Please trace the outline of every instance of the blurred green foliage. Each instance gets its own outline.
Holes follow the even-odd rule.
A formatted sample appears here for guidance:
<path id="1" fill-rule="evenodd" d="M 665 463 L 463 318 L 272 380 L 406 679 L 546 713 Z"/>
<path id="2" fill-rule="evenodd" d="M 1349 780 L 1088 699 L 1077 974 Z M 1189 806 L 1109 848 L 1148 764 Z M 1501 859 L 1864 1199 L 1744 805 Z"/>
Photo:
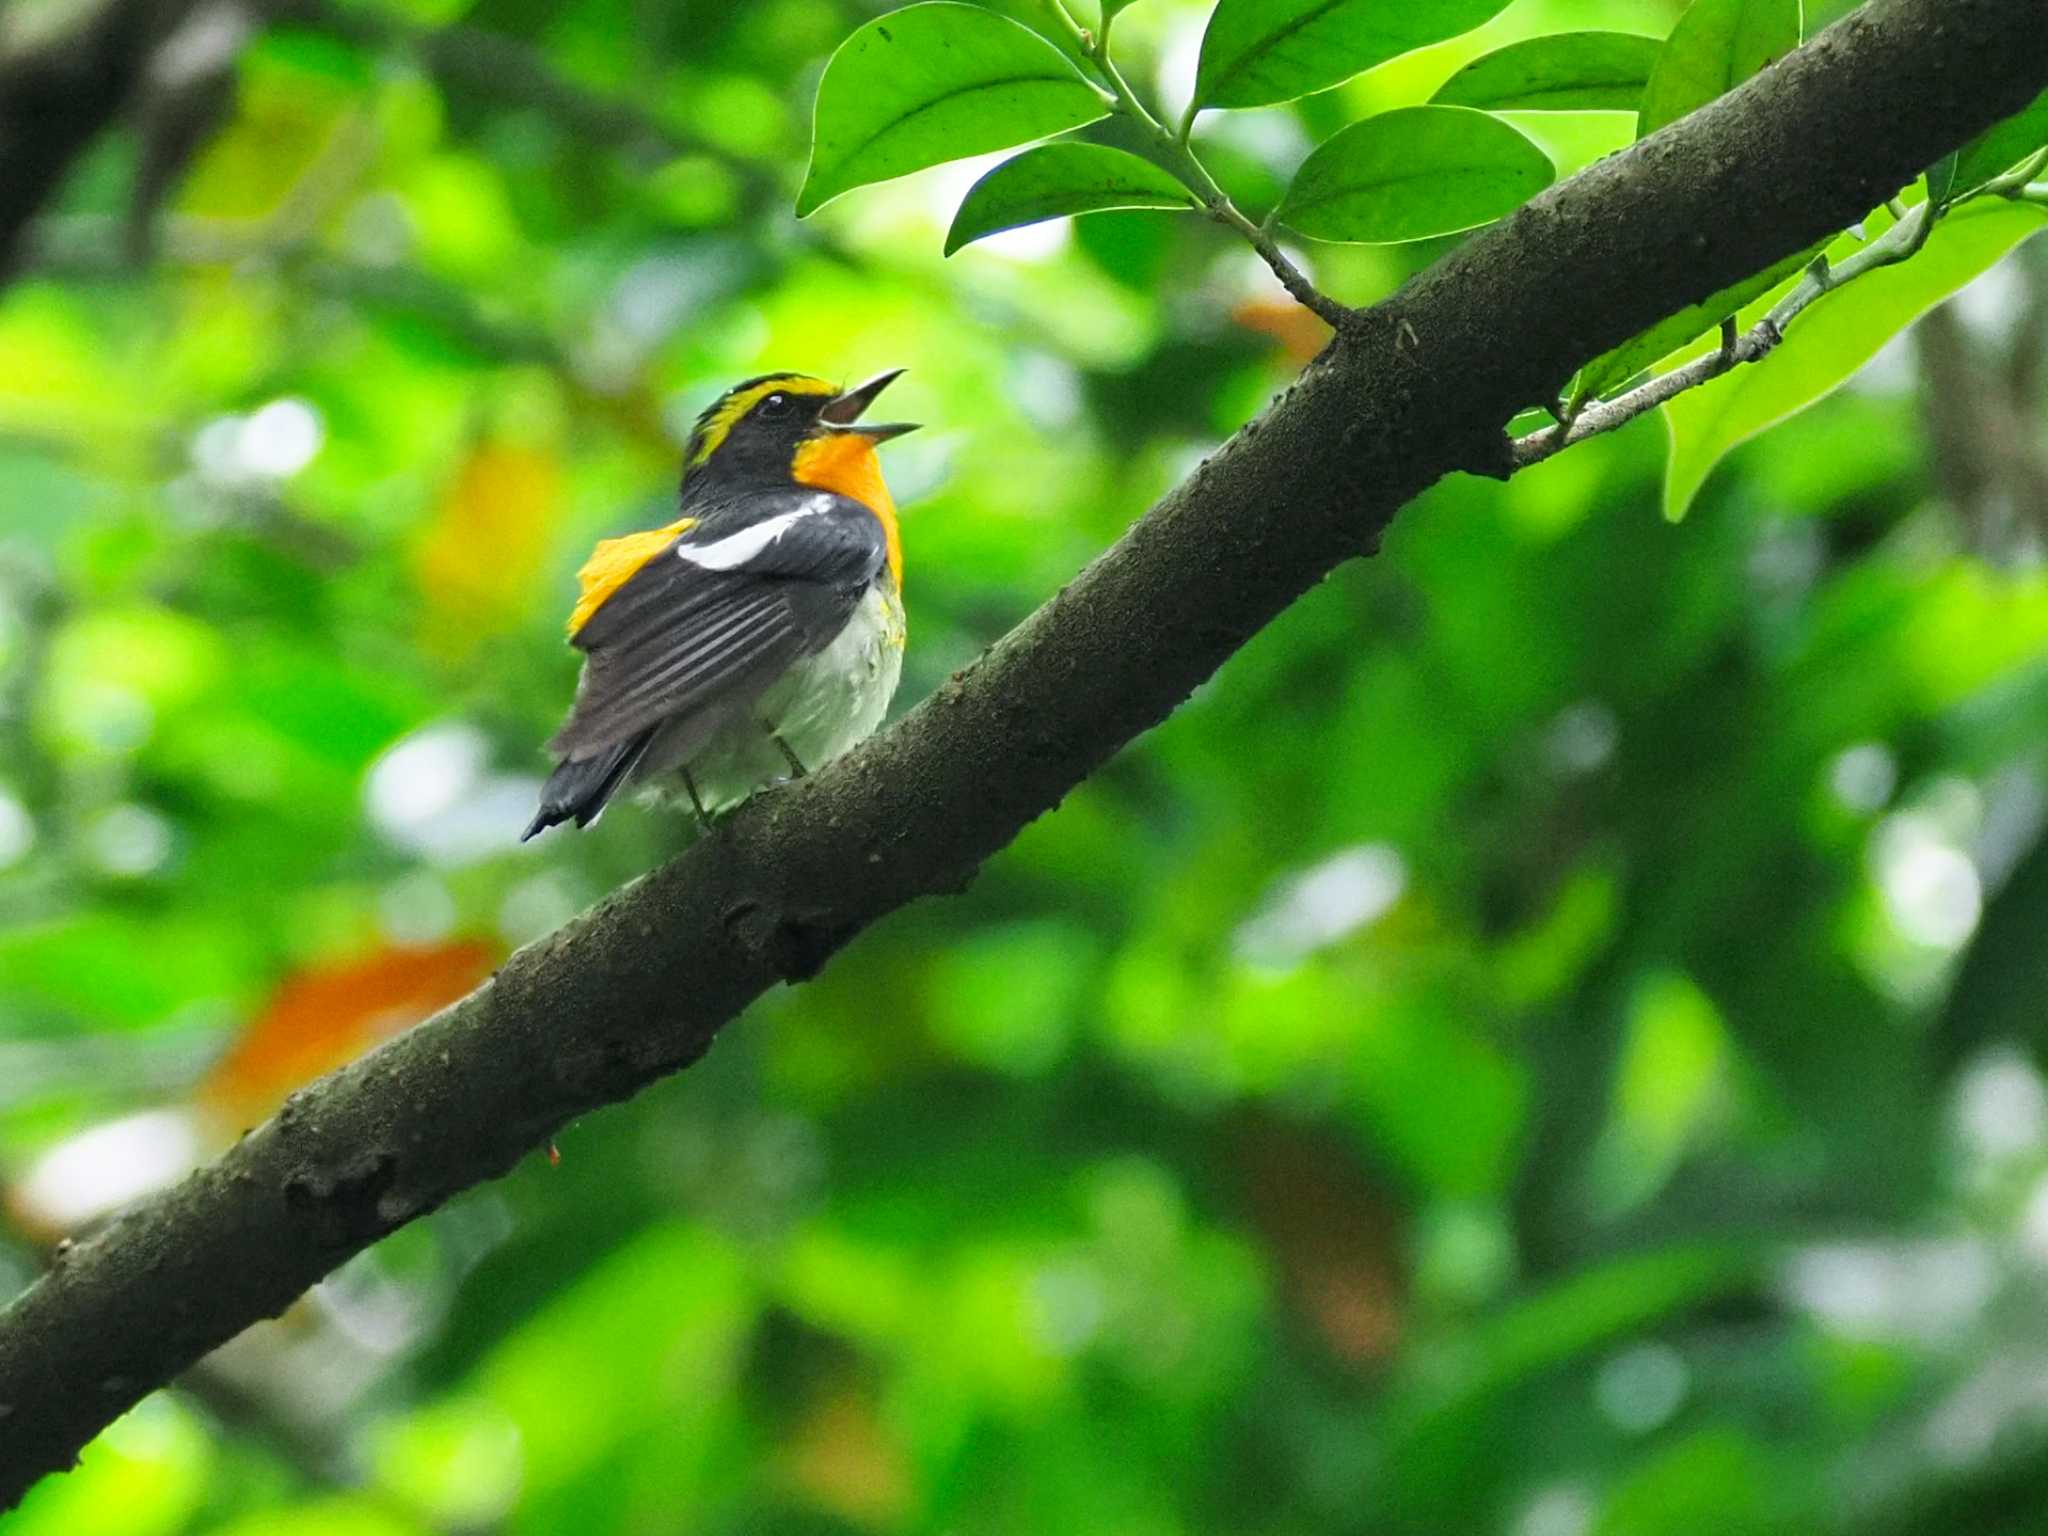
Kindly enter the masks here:
<path id="1" fill-rule="evenodd" d="M 1904 344 L 1712 473 L 1683 529 L 1660 520 L 1661 428 L 1593 440 L 1504 485 L 1454 478 L 1404 513 L 1380 558 L 1343 568 L 953 899 L 909 909 L 726 1032 L 709 1059 L 348 1265 L 305 1307 L 139 1407 L 4 1523 L 8 1536 L 515 1533 L 1588 1533 L 2038 1530 L 2048 1493 L 2040 1308 L 2047 1295 L 2048 592 L 2041 503 L 1970 491 L 1931 409 L 1932 351 Z M 686 423 L 727 382 L 770 365 L 850 377 L 907 364 L 895 401 L 930 428 L 888 451 L 909 545 L 907 703 L 1025 615 L 1289 378 L 1318 337 L 1226 234 L 1170 212 L 1110 213 L 938 253 L 972 165 L 866 190 L 800 225 L 789 214 L 822 60 L 870 11 L 852 0 L 344 0 L 256 38 L 141 267 L 121 247 L 135 136 L 111 136 L 70 184 L 0 306 L 0 1140 L 18 1234 L 0 1247 L 0 1293 L 34 1273 L 38 1198 L 179 1154 L 156 1132 L 53 1164 L 50 1150 L 113 1118 L 189 1104 L 206 1065 L 309 975 L 458 941 L 523 943 L 681 845 L 682 822 L 622 805 L 593 832 L 516 845 L 575 669 L 559 627 L 592 540 L 665 520 Z M 1667 31 L 1677 8 L 1654 0 L 1522 0 L 1471 39 L 1396 61 L 1329 94 L 1205 126 L 1210 164 L 1261 212 L 1311 146 L 1363 112 L 1420 102 L 1480 52 L 1560 26 Z M 2022 400 L 2037 453 L 2048 273 L 2025 245 L 1947 316 L 1974 381 Z M 1201 8 L 1147 0 L 1118 18 L 1119 45 L 1176 106 L 1192 79 Z M 1316 253 L 1325 288 L 1370 301 L 1442 252 L 1443 242 Z M 1524 117 L 1565 173 L 1629 140 L 1625 116 Z"/>

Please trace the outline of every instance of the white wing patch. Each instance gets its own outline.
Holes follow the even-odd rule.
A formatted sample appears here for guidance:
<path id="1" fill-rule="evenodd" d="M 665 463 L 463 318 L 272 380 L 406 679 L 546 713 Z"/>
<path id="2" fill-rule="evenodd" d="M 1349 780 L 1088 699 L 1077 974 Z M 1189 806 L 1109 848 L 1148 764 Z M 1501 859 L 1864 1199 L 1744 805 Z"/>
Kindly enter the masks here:
<path id="1" fill-rule="evenodd" d="M 679 542 L 675 550 L 677 557 L 704 570 L 728 571 L 744 566 L 785 534 L 799 521 L 818 514 L 813 507 L 774 516 L 704 545 Z"/>

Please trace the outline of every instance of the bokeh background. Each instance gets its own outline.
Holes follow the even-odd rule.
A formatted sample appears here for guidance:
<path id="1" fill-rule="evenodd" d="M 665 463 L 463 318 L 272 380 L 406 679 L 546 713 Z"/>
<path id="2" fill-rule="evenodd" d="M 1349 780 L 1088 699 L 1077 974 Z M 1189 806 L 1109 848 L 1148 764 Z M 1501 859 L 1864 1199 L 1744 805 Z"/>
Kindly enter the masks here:
<path id="1" fill-rule="evenodd" d="M 2048 241 L 2023 248 L 1818 407 L 1734 455 L 1680 528 L 1657 516 L 1664 435 L 1652 419 L 1501 485 L 1454 477 L 1402 515 L 1380 558 L 1343 568 L 983 872 L 967 895 L 906 910 L 726 1031 L 707 1060 L 391 1239 L 128 1417 L 1 1525 L 9 1536 L 548 1533 L 1245 1533 L 2018 1532 L 2048 1525 L 2048 545 Z M 594 831 L 517 845 L 575 670 L 560 627 L 592 540 L 666 520 L 688 420 L 729 381 L 770 366 L 850 378 L 905 364 L 891 410 L 930 425 L 887 452 L 906 523 L 912 702 L 1045 598 L 1289 378 L 1322 335 L 1224 233 L 1175 214 L 1109 214 L 938 254 L 971 165 L 853 194 L 800 226 L 789 213 L 822 59 L 873 7 L 841 0 L 319 0 L 230 43 L 218 88 L 168 100 L 99 141 L 41 218 L 0 306 L 0 1292 L 25 1286 L 55 1239 L 259 1120 L 290 1086 L 466 989 L 497 959 L 683 844 L 684 822 L 621 805 Z M 1565 25 L 1668 29 L 1666 0 L 1521 0 L 1477 37 L 1204 132 L 1219 174 L 1258 211 L 1313 142 L 1364 109 L 1421 99 L 1468 55 Z M 1203 11 L 1186 0 L 1142 0 L 1117 26 L 1136 78 L 1184 97 Z M 1313 253 L 1326 288 L 1370 301 L 1440 253 L 1444 244 Z M 1612 114 L 1522 119 L 1570 170 L 1631 136 Z M 0 16 L 0 44 L 74 24 L 82 0 L 33 0 Z"/>

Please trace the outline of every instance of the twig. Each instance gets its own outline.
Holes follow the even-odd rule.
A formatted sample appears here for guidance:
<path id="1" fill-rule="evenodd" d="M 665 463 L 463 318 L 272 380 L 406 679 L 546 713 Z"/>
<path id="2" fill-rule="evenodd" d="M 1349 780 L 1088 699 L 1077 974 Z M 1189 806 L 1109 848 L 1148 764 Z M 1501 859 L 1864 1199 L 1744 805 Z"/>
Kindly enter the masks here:
<path id="1" fill-rule="evenodd" d="M 1232 201 L 1187 144 L 1185 131 L 1177 135 L 1158 120 L 1131 88 L 1109 55 L 1107 26 L 1093 36 L 1078 25 L 1061 0 L 1050 0 L 1051 8 L 1096 67 L 1113 95 L 1113 110 L 1131 121 L 1144 135 L 1162 163 L 1194 193 L 1208 217 L 1242 235 L 1294 299 L 1339 331 L 1349 329 L 1359 312 L 1321 293 L 1301 269 L 1282 251 L 1268 229 L 1247 217 Z M 1192 112 L 1182 129 L 1192 125 Z"/>
<path id="2" fill-rule="evenodd" d="M 63 595 L 37 563 L 24 554 L 0 549 L 0 593 L 16 611 L 21 625 L 22 643 L 10 666 L 0 670 L 0 761 L 7 762 L 12 785 L 37 815 L 54 818 L 61 805 L 62 769 L 43 745 L 32 725 L 34 710 L 46 680 L 52 643 L 67 608 Z"/>
<path id="3" fill-rule="evenodd" d="M 1515 470 L 1536 464 L 1585 439 L 1615 430 L 1676 397 L 1745 364 L 1761 361 L 1782 342 L 1786 328 L 1816 300 L 1872 270 L 1908 259 L 1924 245 L 1938 210 L 1925 202 L 1907 211 L 1888 231 L 1832 267 L 1823 256 L 1815 259 L 1796 286 L 1747 332 L 1737 336 L 1732 316 L 1723 319 L 1719 348 L 1615 398 L 1582 407 L 1576 416 L 1512 441 L 1509 454 Z"/>
<path id="4" fill-rule="evenodd" d="M 1984 184 L 1979 190 L 1981 194 L 2011 197 L 2026 197 L 2031 200 L 2030 194 L 2038 189 L 2030 187 L 2029 183 L 2048 169 L 2048 146 L 2044 146 L 2014 168 Z"/>
<path id="5" fill-rule="evenodd" d="M 2048 167 L 2048 146 L 1949 205 L 1923 203 L 1907 211 L 1895 197 L 1885 204 L 1896 220 L 1891 229 L 1833 268 L 1824 256 L 1816 257 L 1801 282 L 1745 335 L 1735 336 L 1733 317 L 1723 318 L 1721 348 L 1609 401 L 1600 402 L 1510 443 L 1510 458 L 1516 469 L 1539 463 L 1585 438 L 1614 430 L 1679 395 L 1744 364 L 1759 361 L 1777 347 L 1791 321 L 1824 294 L 1872 270 L 1908 259 L 1924 245 L 1935 220 L 1956 204 L 1980 196 L 1996 196 L 2048 206 L 2048 184 L 2032 180 Z"/>

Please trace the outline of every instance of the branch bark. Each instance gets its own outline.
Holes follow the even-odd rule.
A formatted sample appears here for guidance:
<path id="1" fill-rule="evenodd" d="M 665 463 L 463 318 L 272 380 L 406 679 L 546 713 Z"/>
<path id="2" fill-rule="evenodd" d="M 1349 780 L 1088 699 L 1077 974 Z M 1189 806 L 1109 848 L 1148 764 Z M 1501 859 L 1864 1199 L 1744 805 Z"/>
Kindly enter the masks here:
<path id="1" fill-rule="evenodd" d="M 306 1090 L 219 1161 L 71 1249 L 0 1317 L 0 1503 L 13 1503 L 40 1474 L 66 1467 L 103 1424 L 251 1322 L 274 1314 L 343 1259 L 466 1187 L 501 1173 L 571 1118 L 623 1097 L 702 1056 L 721 1026 L 772 984 L 809 977 L 863 927 L 920 895 L 961 889 L 978 865 L 1128 741 L 1158 722 L 1255 632 L 1343 559 L 1372 549 L 1400 505 L 1453 469 L 1511 472 L 1504 425 L 1521 405 L 1551 398 L 1577 365 L 1662 317 L 1856 220 L 1963 138 L 2018 107 L 2048 83 L 2048 17 L 2037 0 L 1875 0 L 1729 96 L 1545 194 L 1356 319 L 1285 393 L 1045 606 L 891 730 L 803 782 L 757 798 L 690 850 L 512 958 L 489 984 L 424 1025 Z"/>

